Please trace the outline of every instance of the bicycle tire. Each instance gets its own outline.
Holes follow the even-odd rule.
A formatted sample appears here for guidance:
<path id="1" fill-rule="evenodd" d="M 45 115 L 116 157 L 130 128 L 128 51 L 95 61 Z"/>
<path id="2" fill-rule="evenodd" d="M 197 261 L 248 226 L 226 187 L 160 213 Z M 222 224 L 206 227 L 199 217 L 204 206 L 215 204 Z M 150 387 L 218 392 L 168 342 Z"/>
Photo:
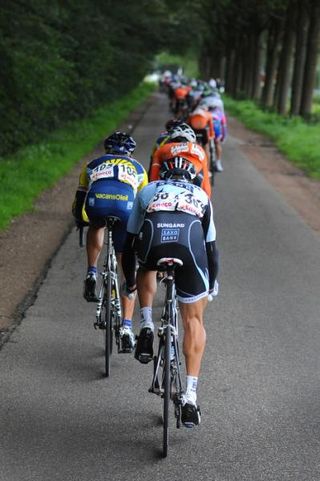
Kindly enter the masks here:
<path id="1" fill-rule="evenodd" d="M 168 430 L 169 422 L 169 406 L 171 398 L 171 384 L 170 361 L 171 333 L 170 329 L 170 325 L 167 325 L 165 332 L 165 345 L 163 373 L 164 375 L 164 383 L 163 387 L 164 389 L 163 399 L 164 397 L 163 410 L 163 457 L 167 457 L 168 452 L 169 438 L 169 428 Z"/>
<path id="2" fill-rule="evenodd" d="M 111 279 L 109 274 L 107 277 L 105 293 L 105 302 L 104 300 L 105 308 L 105 373 L 106 377 L 110 377 L 110 369 L 112 349 L 112 314 L 111 291 Z"/>

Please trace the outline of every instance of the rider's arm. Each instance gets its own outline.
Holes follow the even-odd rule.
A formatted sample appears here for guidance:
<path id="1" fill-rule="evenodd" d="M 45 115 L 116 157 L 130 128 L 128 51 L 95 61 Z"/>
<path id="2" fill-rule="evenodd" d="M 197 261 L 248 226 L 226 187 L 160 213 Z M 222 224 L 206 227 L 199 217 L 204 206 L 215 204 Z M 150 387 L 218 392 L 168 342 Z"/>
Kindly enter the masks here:
<path id="1" fill-rule="evenodd" d="M 138 193 L 134 201 L 133 207 L 127 225 L 127 235 L 122 256 L 122 266 L 127 285 L 129 289 L 135 286 L 136 272 L 136 261 L 135 242 L 143 224 L 147 206 L 151 197 L 152 197 L 155 189 L 155 183 L 147 186 Z"/>
<path id="2" fill-rule="evenodd" d="M 218 272 L 219 264 L 219 260 L 218 251 L 216 245 L 216 231 L 213 218 L 213 211 L 211 202 L 209 201 L 204 214 L 202 221 L 203 230 L 204 230 L 206 250 L 207 254 L 209 275 L 209 290 L 213 289 L 214 285 Z"/>
<path id="3" fill-rule="evenodd" d="M 161 164 L 159 156 L 159 149 L 156 150 L 153 157 L 152 162 L 149 173 L 149 182 L 154 181 L 159 179 L 160 167 Z"/>
<path id="4" fill-rule="evenodd" d="M 207 155 L 205 155 L 205 159 L 203 161 L 203 180 L 201 184 L 202 189 L 206 192 L 210 199 L 211 195 L 211 186 L 209 178 L 208 164 Z"/>
<path id="5" fill-rule="evenodd" d="M 134 245 L 135 245 L 136 235 L 127 232 L 127 235 L 122 256 L 122 267 L 123 271 L 126 281 L 126 283 L 129 289 L 134 287 L 136 284 L 136 255 Z"/>
<path id="6" fill-rule="evenodd" d="M 81 222 L 83 221 L 82 212 L 82 210 L 84 203 L 88 187 L 87 172 L 87 167 L 86 163 L 85 163 L 82 168 L 79 178 L 79 183 L 75 196 L 72 206 L 72 213 L 76 220 L 76 221 Z"/>

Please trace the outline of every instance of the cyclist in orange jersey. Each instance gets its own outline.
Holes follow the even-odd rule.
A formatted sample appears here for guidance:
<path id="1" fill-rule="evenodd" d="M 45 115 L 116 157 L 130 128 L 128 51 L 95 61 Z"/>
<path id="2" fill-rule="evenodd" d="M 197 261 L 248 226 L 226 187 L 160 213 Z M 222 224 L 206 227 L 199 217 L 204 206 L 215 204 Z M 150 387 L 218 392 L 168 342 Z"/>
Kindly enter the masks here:
<path id="1" fill-rule="evenodd" d="M 188 103 L 187 98 L 192 88 L 190 86 L 184 85 L 183 84 L 174 89 L 174 105 L 173 110 L 175 114 L 178 118 L 185 116 L 185 112 L 187 111 L 188 107 Z"/>
<path id="2" fill-rule="evenodd" d="M 213 124 L 212 114 L 208 110 L 207 106 L 203 105 L 198 107 L 192 112 L 190 114 L 186 122 L 192 127 L 196 134 L 197 140 L 204 148 L 206 152 L 208 160 L 210 159 L 210 150 L 213 146 L 214 139 L 215 135 Z M 208 164 L 209 169 L 210 164 Z"/>
<path id="3" fill-rule="evenodd" d="M 183 123 L 169 132 L 169 137 L 167 141 L 155 151 L 149 174 L 149 181 L 159 180 L 161 167 L 164 162 L 177 156 L 182 156 L 193 164 L 197 175 L 195 184 L 200 186 L 206 192 L 209 197 L 211 197 L 211 187 L 209 177 L 207 156 L 205 150 L 196 141 L 196 135 L 190 126 L 184 123 Z"/>

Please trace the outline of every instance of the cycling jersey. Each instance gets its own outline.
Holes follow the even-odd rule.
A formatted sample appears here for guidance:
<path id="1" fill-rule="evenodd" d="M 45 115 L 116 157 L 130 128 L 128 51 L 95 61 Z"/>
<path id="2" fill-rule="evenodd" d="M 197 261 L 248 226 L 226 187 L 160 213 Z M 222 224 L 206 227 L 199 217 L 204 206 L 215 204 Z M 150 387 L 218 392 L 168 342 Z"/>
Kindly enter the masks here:
<path id="1" fill-rule="evenodd" d="M 198 107 L 189 115 L 187 122 L 193 129 L 197 134 L 197 131 L 206 130 L 208 139 L 209 140 L 214 138 L 214 134 L 212 116 L 208 111 Z"/>
<path id="2" fill-rule="evenodd" d="M 87 191 L 92 183 L 96 181 L 116 180 L 130 185 L 134 192 L 135 193 L 147 184 L 147 178 L 145 170 L 139 162 L 129 156 L 109 154 L 103 156 L 95 159 L 84 165 L 80 174 L 78 190 Z"/>
<path id="3" fill-rule="evenodd" d="M 191 90 L 191 87 L 189 86 L 178 86 L 174 91 L 174 95 L 177 100 L 182 100 L 186 98 L 188 94 Z"/>
<path id="4" fill-rule="evenodd" d="M 208 195 L 210 198 L 211 194 L 211 187 L 209 179 L 207 157 L 205 151 L 199 144 L 191 142 L 174 142 L 168 141 L 156 150 L 154 154 L 149 176 L 150 181 L 158 180 L 162 163 L 165 161 L 177 156 L 185 158 L 191 162 L 196 170 L 198 182 Z"/>
<path id="5" fill-rule="evenodd" d="M 216 138 L 222 141 L 226 138 L 227 132 L 227 124 L 226 117 L 222 110 L 221 110 L 217 108 L 215 110 L 211 112 L 213 122 L 215 137 Z"/>
<path id="6" fill-rule="evenodd" d="M 176 268 L 176 280 L 177 296 L 180 301 L 186 303 L 195 302 L 208 294 L 209 287 L 212 287 L 216 273 L 216 267 L 211 266 L 215 261 L 211 255 L 211 247 L 215 243 L 216 235 L 211 203 L 205 192 L 200 188 L 187 182 L 170 180 L 153 182 L 143 189 L 137 196 L 127 227 L 128 233 L 137 236 L 138 240 L 136 247 L 140 267 L 149 270 L 158 270 L 157 261 L 163 257 L 177 257 L 183 261 L 183 266 Z"/>
<path id="7" fill-rule="evenodd" d="M 144 187 L 147 183 L 147 175 L 145 170 L 140 163 L 130 157 L 122 155 L 107 154 L 93 160 L 86 165 L 84 165 L 80 175 L 77 193 L 81 193 L 83 201 L 82 208 L 82 219 L 97 228 L 105 226 L 105 220 L 106 216 L 111 215 L 119 217 L 121 222 L 114 227 L 113 236 L 116 251 L 121 252 L 123 247 L 126 231 L 126 226 L 133 204 L 136 193 Z"/>

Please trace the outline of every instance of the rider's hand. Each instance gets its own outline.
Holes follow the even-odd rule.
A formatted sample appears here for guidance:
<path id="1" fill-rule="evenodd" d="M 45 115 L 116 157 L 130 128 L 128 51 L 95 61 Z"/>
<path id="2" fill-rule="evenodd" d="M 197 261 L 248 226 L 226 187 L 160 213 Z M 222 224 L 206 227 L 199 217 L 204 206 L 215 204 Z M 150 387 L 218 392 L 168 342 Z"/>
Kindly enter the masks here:
<path id="1" fill-rule="evenodd" d="M 210 289 L 209 291 L 208 300 L 210 303 L 213 299 L 213 298 L 218 296 L 219 290 L 219 284 L 217 280 L 216 279 L 214 285 L 213 289 Z"/>

